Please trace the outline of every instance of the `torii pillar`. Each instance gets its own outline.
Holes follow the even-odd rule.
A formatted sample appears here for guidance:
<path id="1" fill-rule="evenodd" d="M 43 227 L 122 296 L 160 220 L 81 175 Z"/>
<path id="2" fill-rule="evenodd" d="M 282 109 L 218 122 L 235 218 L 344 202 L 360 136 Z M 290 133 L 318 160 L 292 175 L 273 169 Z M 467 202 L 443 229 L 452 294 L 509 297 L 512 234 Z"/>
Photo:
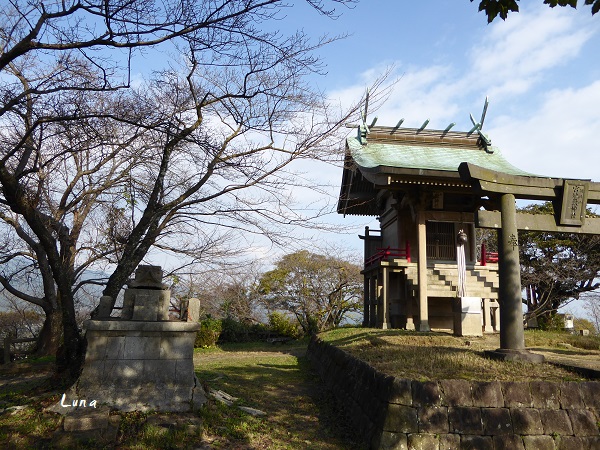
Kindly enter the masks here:
<path id="1" fill-rule="evenodd" d="M 500 201 L 501 205 L 501 228 L 498 232 L 499 256 L 499 294 L 500 316 L 500 348 L 494 351 L 489 351 L 485 354 L 493 359 L 512 360 L 519 360 L 540 363 L 544 361 L 544 356 L 533 353 L 525 349 L 522 304 L 518 234 L 516 214 L 515 198 L 514 194 L 503 194 Z"/>
<path id="2" fill-rule="evenodd" d="M 499 234 L 499 275 L 500 287 L 499 296 L 500 318 L 500 348 L 494 351 L 486 352 L 487 356 L 498 359 L 544 362 L 543 356 L 529 352 L 524 346 L 524 335 L 520 273 L 518 230 L 576 233 L 596 235 L 600 235 L 600 219 L 585 217 L 587 203 L 600 204 L 600 184 L 586 180 L 576 180 L 507 174 L 493 171 L 466 162 L 459 165 L 459 172 L 462 179 L 470 183 L 478 195 L 499 200 L 500 211 L 476 211 L 476 227 L 497 229 Z M 524 199 L 552 201 L 555 208 L 555 215 L 537 215 L 517 213 L 515 203 L 516 197 Z"/>

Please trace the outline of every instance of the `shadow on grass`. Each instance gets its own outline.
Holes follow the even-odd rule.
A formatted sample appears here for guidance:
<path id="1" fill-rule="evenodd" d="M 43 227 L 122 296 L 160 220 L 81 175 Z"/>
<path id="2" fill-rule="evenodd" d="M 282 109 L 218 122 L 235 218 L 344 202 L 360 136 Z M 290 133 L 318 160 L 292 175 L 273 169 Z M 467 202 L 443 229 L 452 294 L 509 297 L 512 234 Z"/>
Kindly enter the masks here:
<path id="1" fill-rule="evenodd" d="M 451 337 L 451 333 L 441 332 L 422 332 L 402 330 L 383 330 L 374 328 L 372 329 L 366 328 L 365 331 L 359 332 L 354 331 L 350 334 L 346 335 L 343 333 L 345 329 L 342 328 L 329 333 L 322 337 L 326 342 L 337 347 L 343 347 L 358 341 L 367 340 L 373 342 L 389 343 L 379 337 L 378 335 L 389 337 L 425 337 L 429 338 L 438 336 L 443 337 Z M 342 334 L 338 338 L 337 334 Z"/>
<path id="2" fill-rule="evenodd" d="M 55 414 L 42 412 L 43 408 L 48 406 L 58 398 L 56 392 L 62 388 L 60 381 L 53 377 L 54 366 L 51 360 L 43 362 L 19 362 L 6 366 L 0 366 L 0 411 L 4 410 L 0 415 L 0 448 L 15 449 L 37 449 L 48 448 L 52 432 L 60 426 L 60 418 Z"/>

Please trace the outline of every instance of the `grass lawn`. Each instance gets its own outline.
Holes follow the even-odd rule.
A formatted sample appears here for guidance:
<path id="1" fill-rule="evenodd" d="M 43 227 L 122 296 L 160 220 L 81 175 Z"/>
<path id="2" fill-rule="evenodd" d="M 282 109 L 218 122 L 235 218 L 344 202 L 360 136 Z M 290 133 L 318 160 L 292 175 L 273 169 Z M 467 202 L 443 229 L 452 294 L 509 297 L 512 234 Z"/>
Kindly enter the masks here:
<path id="1" fill-rule="evenodd" d="M 230 407 L 211 399 L 197 415 L 204 421 L 202 433 L 186 431 L 185 427 L 166 430 L 149 424 L 152 414 L 122 413 L 116 449 L 212 448 L 217 449 L 360 449 L 359 439 L 345 425 L 344 417 L 309 366 L 305 356 L 307 341 L 284 344 L 252 343 L 196 350 L 194 360 L 197 377 L 209 388 L 223 391 L 239 399 Z M 421 380 L 456 378 L 483 380 L 578 380 L 579 376 L 549 364 L 539 365 L 490 361 L 481 356 L 482 350 L 498 348 L 498 335 L 481 338 L 459 338 L 439 333 L 413 333 L 396 330 L 369 330 L 357 328 L 345 328 L 321 334 L 321 338 L 368 362 L 379 370 L 400 377 Z M 52 361 L 28 361 L 0 367 L 0 449 L 51 448 L 54 434 L 61 426 L 61 417 L 42 410 L 58 400 L 65 387 L 51 377 Z M 563 333 L 528 332 L 525 339 L 528 346 L 600 361 L 600 337 L 572 337 Z M 240 410 L 237 406 L 246 406 L 266 412 L 265 416 L 255 417 Z M 86 447 L 79 445 L 72 448 L 104 448 L 92 445 Z"/>
<path id="2" fill-rule="evenodd" d="M 146 423 L 152 415 L 138 412 L 122 413 L 116 448 L 123 450 L 143 449 L 198 448 L 204 444 L 216 449 L 360 449 L 344 420 L 329 394 L 322 389 L 320 381 L 310 369 L 304 356 L 308 341 L 278 345 L 259 343 L 231 345 L 208 349 L 196 349 L 195 359 L 197 377 L 209 388 L 222 390 L 240 399 L 231 407 L 212 400 L 197 414 L 203 419 L 203 434 L 187 434 L 184 429 L 162 430 Z M 44 408 L 57 401 L 64 389 L 50 378 L 52 362 L 19 362 L 7 367 L 0 365 L 0 412 L 0 436 L 0 449 L 30 449 L 65 448 L 53 445 L 53 435 L 61 426 L 61 417 L 53 413 L 43 412 Z M 254 407 L 267 413 L 262 417 L 254 417 L 238 409 L 237 405 Z M 115 448 L 111 446 L 77 444 L 71 448 Z"/>
<path id="3" fill-rule="evenodd" d="M 523 381 L 538 380 L 557 381 L 582 379 L 579 375 L 548 363 L 538 364 L 519 362 L 504 362 L 487 359 L 483 355 L 483 350 L 492 350 L 499 347 L 499 335 L 486 335 L 482 337 L 455 337 L 445 333 L 421 333 L 398 330 L 382 330 L 354 328 L 342 328 L 319 335 L 321 339 L 340 348 L 374 367 L 380 371 L 397 377 L 425 381 L 439 379 L 460 379 L 490 381 Z M 576 353 L 600 360 L 600 337 L 592 336 L 575 336 L 571 334 L 536 331 L 525 331 L 526 346 L 550 350 L 576 348 Z"/>

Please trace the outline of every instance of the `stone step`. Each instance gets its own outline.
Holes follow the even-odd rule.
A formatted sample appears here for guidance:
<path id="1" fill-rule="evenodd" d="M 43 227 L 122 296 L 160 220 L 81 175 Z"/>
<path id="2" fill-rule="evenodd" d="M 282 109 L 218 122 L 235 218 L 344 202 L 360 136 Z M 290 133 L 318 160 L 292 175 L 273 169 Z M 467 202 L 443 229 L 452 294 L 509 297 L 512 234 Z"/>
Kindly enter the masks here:
<path id="1" fill-rule="evenodd" d="M 437 284 L 454 285 L 458 284 L 458 275 L 452 276 L 437 276 L 429 274 L 427 279 L 429 284 Z M 484 279 L 477 277 L 471 276 L 467 273 L 466 281 L 468 284 L 477 285 L 481 284 L 487 287 L 494 287 L 496 288 L 500 286 L 497 281 Z"/>
<path id="2" fill-rule="evenodd" d="M 97 408 L 91 407 L 82 408 L 84 407 L 75 408 L 66 415 L 64 420 L 63 427 L 65 431 L 87 431 L 101 429 L 99 430 L 107 429 L 109 425 L 109 420 L 110 408 L 105 406 Z"/>
<path id="3" fill-rule="evenodd" d="M 451 286 L 455 286 L 459 284 L 458 277 L 450 279 L 444 279 L 428 276 L 427 281 L 429 285 Z M 482 286 L 486 288 L 494 289 L 499 287 L 498 284 L 493 283 L 489 281 L 485 281 L 477 280 L 468 276 L 466 279 L 466 285 L 475 287 L 478 286 Z"/>

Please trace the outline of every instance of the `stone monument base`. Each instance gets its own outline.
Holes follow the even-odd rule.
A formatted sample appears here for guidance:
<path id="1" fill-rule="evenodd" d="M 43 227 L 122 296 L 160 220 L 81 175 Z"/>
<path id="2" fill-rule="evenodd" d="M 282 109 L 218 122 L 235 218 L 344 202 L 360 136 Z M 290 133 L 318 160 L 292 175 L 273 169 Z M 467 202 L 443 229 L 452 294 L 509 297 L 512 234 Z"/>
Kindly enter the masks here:
<path id="1" fill-rule="evenodd" d="M 459 297 L 455 300 L 454 311 L 454 335 L 462 337 L 465 336 L 483 336 L 481 297 Z"/>
<path id="2" fill-rule="evenodd" d="M 75 395 L 79 399 L 85 400 L 88 405 L 94 399 L 98 405 L 105 404 L 115 409 L 125 411 L 145 411 L 149 410 L 164 411 L 190 411 L 199 407 L 206 401 L 205 394 L 194 373 L 193 351 L 196 334 L 200 327 L 200 323 L 115 320 L 88 320 L 85 325 L 88 344 L 84 366 L 80 378 L 67 397 Z"/>

